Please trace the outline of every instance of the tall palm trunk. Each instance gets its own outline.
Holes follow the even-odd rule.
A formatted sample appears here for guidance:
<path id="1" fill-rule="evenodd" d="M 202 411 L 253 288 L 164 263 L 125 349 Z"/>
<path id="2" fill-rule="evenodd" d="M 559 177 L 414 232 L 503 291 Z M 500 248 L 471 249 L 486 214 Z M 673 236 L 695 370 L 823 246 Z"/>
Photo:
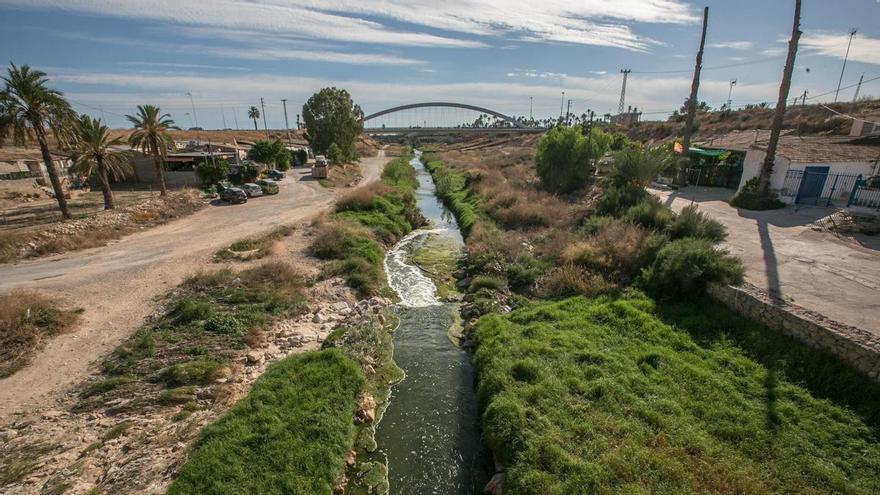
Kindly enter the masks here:
<path id="1" fill-rule="evenodd" d="M 102 190 L 105 210 L 114 208 L 114 200 L 112 191 L 110 187 L 107 171 L 102 158 L 98 156 L 97 160 L 97 164 L 99 184 Z"/>
<path id="2" fill-rule="evenodd" d="M 166 196 L 167 194 L 164 173 L 160 155 L 159 156 L 158 151 L 154 156 L 154 162 L 157 178 L 159 182 L 160 190 L 160 196 Z"/>
<path id="3" fill-rule="evenodd" d="M 775 158 L 779 138 L 783 124 L 791 82 L 800 36 L 801 0 L 796 0 L 792 33 L 789 43 L 789 48 L 782 81 L 780 86 L 778 99 L 771 126 L 771 132 L 768 143 L 765 157 L 759 177 L 758 191 L 763 194 L 768 194 Z"/>
<path id="4" fill-rule="evenodd" d="M 65 197 L 58 171 L 50 154 L 46 138 L 44 129 L 41 122 L 32 122 L 46 169 L 62 215 L 62 219 L 70 219 L 71 215 L 69 211 L 67 201 Z"/>
<path id="5" fill-rule="evenodd" d="M 255 128 L 256 131 L 260 130 L 258 128 L 258 126 L 257 119 L 255 118 L 253 119 Z"/>

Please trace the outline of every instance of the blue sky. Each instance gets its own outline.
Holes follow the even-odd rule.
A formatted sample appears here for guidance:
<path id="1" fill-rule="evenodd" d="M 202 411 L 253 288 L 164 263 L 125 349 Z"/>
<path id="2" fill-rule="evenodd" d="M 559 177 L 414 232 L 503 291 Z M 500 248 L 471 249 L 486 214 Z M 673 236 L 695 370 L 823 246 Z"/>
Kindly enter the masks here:
<path id="1" fill-rule="evenodd" d="M 689 91 L 703 5 L 710 6 L 710 19 L 700 98 L 716 108 L 726 101 L 731 78 L 738 80 L 733 92 L 734 106 L 776 99 L 794 3 L 788 0 L 714 0 L 702 3 L 679 0 L 442 0 L 33 0 L 0 0 L 0 59 L 43 69 L 81 112 L 100 116 L 101 110 L 112 125 L 120 126 L 137 103 L 159 104 L 184 128 L 194 124 L 188 92 L 193 95 L 198 123 L 206 128 L 233 127 L 247 127 L 246 108 L 265 98 L 269 127 L 284 127 L 280 99 L 287 98 L 291 121 L 309 95 L 326 85 L 345 87 L 368 113 L 399 104 L 442 100 L 476 104 L 509 114 L 526 115 L 533 96 L 535 117 L 558 116 L 562 90 L 578 114 L 589 108 L 600 114 L 617 111 L 622 68 L 632 68 L 626 102 L 659 119 L 678 107 Z M 836 88 L 850 28 L 858 28 L 842 86 L 880 76 L 880 0 L 804 0 L 802 41 L 791 94 L 819 95 Z M 880 78 L 864 84 L 862 94 L 880 95 Z M 841 91 L 841 99 L 852 100 L 854 88 Z M 812 101 L 831 101 L 833 93 Z"/>

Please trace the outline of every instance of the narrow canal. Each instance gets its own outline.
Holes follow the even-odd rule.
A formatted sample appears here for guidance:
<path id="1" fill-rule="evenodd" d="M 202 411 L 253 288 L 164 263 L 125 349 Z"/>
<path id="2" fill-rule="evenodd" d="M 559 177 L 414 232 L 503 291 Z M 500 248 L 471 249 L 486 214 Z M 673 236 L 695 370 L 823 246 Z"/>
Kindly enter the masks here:
<path id="1" fill-rule="evenodd" d="M 387 455 L 389 471 L 390 493 L 396 495 L 452 494 L 457 495 L 480 493 L 488 479 L 486 456 L 483 450 L 478 429 L 478 411 L 473 387 L 474 373 L 467 354 L 452 343 L 448 335 L 457 306 L 437 299 L 435 284 L 415 266 L 407 261 L 408 254 L 433 234 L 453 241 L 456 248 L 460 248 L 462 240 L 457 224 L 435 196 L 433 180 L 418 159 L 421 153 L 417 152 L 411 163 L 416 168 L 420 186 L 417 192 L 418 207 L 430 222 L 430 227 L 412 233 L 397 244 L 386 256 L 385 266 L 389 284 L 402 301 L 393 308 L 401 323 L 394 335 L 394 360 L 405 372 L 406 378 L 394 387 L 389 405 L 378 427 L 376 437 L 380 449 Z"/>

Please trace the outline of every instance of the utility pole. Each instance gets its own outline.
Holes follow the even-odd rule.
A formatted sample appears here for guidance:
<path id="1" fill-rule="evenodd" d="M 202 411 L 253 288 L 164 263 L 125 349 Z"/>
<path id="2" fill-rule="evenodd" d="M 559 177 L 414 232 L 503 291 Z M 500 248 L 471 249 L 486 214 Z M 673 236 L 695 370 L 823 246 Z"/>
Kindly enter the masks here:
<path id="1" fill-rule="evenodd" d="M 300 115 L 301 114 L 297 114 L 296 117 L 296 123 L 298 131 L 300 128 L 301 130 Z"/>
<path id="2" fill-rule="evenodd" d="M 731 99 L 733 87 L 737 84 L 737 80 L 733 78 L 730 82 L 729 91 L 727 102 L 727 109 L 731 111 L 732 103 L 732 99 Z"/>
<path id="3" fill-rule="evenodd" d="M 269 136 L 267 125 L 265 109 L 264 99 L 265 98 L 261 97 L 260 100 L 262 111 L 262 115 L 264 123 L 264 130 L 267 138 L 268 140 Z"/>
<path id="4" fill-rule="evenodd" d="M 846 52 L 840 76 L 837 88 L 835 95 L 834 102 L 836 103 L 838 100 L 839 93 L 846 66 L 851 45 L 853 38 L 857 32 L 857 29 L 852 29 L 849 34 L 850 34 Z"/>
<path id="5" fill-rule="evenodd" d="M 860 77 L 856 90 L 854 95 L 853 102 L 857 102 L 858 100 L 859 95 L 861 86 L 863 82 L 864 74 L 864 72 Z"/>
<path id="6" fill-rule="evenodd" d="M 801 105 L 804 107 L 808 92 L 806 89 L 802 95 L 802 101 Z"/>
<path id="7" fill-rule="evenodd" d="M 191 100 L 192 114 L 195 126 L 196 127 L 198 127 L 198 122 L 192 94 L 189 92 L 185 93 L 189 98 Z"/>
<path id="8" fill-rule="evenodd" d="M 625 103 L 625 94 L 628 76 L 628 74 L 632 72 L 630 69 L 623 69 L 619 71 L 623 74 L 623 80 L 621 90 L 619 105 L 618 113 L 619 115 L 624 113 Z"/>
<path id="9" fill-rule="evenodd" d="M 530 96 L 529 98 L 530 102 L 530 105 L 529 118 L 531 122 L 533 119 L 533 97 Z"/>
<path id="10" fill-rule="evenodd" d="M 288 117 L 286 105 L 287 99 L 282 99 L 285 121 L 285 126 L 288 144 L 290 144 L 291 139 L 290 136 Z"/>
<path id="11" fill-rule="evenodd" d="M 569 99 L 567 103 L 567 108 L 565 118 L 566 126 L 570 126 L 570 119 L 571 111 L 570 113 L 571 103 L 571 99 Z"/>
<path id="12" fill-rule="evenodd" d="M 239 130 L 240 128 L 239 123 L 237 117 L 237 110 L 234 106 L 233 109 L 233 113 L 236 130 Z"/>
<path id="13" fill-rule="evenodd" d="M 704 11 L 703 22 L 700 46 L 696 59 L 695 68 L 690 96 L 688 101 L 686 121 L 683 138 L 683 148 L 685 153 L 689 151 L 690 142 L 697 105 L 700 76 L 708 22 L 709 8 L 705 6 Z"/>
<path id="14" fill-rule="evenodd" d="M 221 113 L 223 124 L 223 129 L 225 130 L 227 127 L 227 125 L 225 117 L 225 113 L 223 105 L 221 103 Z"/>

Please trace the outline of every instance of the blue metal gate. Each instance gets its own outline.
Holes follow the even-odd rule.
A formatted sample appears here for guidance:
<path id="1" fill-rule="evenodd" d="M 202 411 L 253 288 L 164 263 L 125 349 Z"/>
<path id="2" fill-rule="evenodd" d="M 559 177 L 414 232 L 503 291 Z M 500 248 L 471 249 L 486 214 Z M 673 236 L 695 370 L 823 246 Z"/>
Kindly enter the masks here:
<path id="1" fill-rule="evenodd" d="M 870 182 L 860 177 L 849 199 L 847 206 L 856 206 L 860 207 L 880 209 L 880 185 L 879 181 Z"/>
<path id="2" fill-rule="evenodd" d="M 859 175 L 836 174 L 829 172 L 829 167 L 807 167 L 803 170 L 788 170 L 783 185 L 780 191 L 780 196 L 790 198 L 797 204 L 828 206 L 834 205 L 841 206 L 847 206 L 861 178 Z"/>

